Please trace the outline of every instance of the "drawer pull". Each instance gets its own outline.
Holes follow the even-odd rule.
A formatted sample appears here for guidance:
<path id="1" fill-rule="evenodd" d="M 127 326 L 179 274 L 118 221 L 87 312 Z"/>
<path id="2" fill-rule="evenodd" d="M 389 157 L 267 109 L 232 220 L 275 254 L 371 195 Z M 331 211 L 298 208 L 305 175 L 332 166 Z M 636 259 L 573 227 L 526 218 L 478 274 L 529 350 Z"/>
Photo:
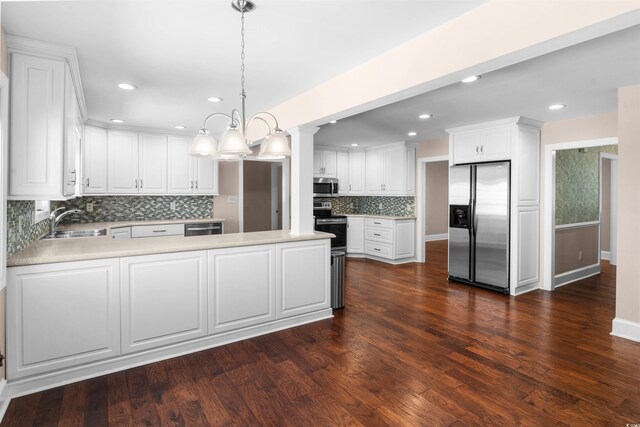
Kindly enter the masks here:
<path id="1" fill-rule="evenodd" d="M 375 222 L 374 220 L 374 224 L 378 225 L 382 225 L 381 224 L 380 222 Z"/>
<path id="2" fill-rule="evenodd" d="M 378 248 L 374 248 L 373 247 L 374 251 L 376 251 L 380 252 L 382 250 Z"/>
<path id="3" fill-rule="evenodd" d="M 372 235 L 380 237 L 381 235 L 382 234 L 375 233 Z"/>
<path id="4" fill-rule="evenodd" d="M 151 230 L 155 233 L 163 233 L 168 231 L 165 229 L 161 229 L 163 230 Z"/>

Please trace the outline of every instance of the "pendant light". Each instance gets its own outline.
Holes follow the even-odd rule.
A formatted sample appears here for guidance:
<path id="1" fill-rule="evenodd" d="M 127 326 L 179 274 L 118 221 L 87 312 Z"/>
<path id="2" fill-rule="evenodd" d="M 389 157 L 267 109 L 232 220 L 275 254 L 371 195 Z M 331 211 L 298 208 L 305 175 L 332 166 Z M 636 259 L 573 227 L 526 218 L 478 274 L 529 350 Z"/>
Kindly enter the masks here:
<path id="1" fill-rule="evenodd" d="M 246 97 L 245 86 L 245 13 L 255 9 L 255 3 L 249 0 L 234 0 L 231 4 L 233 8 L 241 13 L 241 79 L 240 111 L 234 108 L 230 115 L 223 113 L 214 113 L 206 117 L 202 128 L 193 140 L 189 149 L 189 155 L 196 156 L 205 156 L 213 159 L 230 160 L 238 160 L 242 157 L 252 153 L 246 134 L 246 131 L 250 124 L 259 121 L 267 126 L 268 131 L 262 142 L 258 158 L 275 159 L 292 156 L 288 140 L 279 127 L 276 117 L 267 112 L 260 112 L 255 114 L 247 121 L 245 114 L 245 101 Z M 206 126 L 208 120 L 217 116 L 224 116 L 229 122 L 218 143 Z"/>

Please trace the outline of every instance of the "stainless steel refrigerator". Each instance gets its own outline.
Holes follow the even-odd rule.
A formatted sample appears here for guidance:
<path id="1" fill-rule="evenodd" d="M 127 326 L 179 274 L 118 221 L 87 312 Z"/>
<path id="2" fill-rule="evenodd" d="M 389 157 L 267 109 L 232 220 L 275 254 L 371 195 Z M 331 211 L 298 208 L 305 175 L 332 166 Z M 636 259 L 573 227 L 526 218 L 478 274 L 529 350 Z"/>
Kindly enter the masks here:
<path id="1" fill-rule="evenodd" d="M 510 209 L 510 162 L 498 162 L 454 166 L 450 167 L 449 206 L 449 279 L 507 293 L 509 292 L 509 249 Z"/>

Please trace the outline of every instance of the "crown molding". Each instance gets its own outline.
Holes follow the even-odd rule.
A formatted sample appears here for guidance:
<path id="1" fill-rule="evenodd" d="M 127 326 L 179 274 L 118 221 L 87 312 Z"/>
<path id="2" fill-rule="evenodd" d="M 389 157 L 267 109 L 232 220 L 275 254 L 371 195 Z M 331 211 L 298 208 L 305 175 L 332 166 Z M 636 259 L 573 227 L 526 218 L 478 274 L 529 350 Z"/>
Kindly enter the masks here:
<path id="1" fill-rule="evenodd" d="M 83 120 L 87 120 L 87 110 L 80 72 L 76 49 L 74 47 L 59 45 L 12 35 L 7 35 L 6 40 L 9 53 L 18 52 L 25 53 L 50 59 L 62 60 L 66 61 L 69 67 L 78 103 Z"/>
<path id="2" fill-rule="evenodd" d="M 543 122 L 538 121 L 521 116 L 517 116 L 493 121 L 474 124 L 453 128 L 445 129 L 446 132 L 450 134 L 455 132 L 475 130 L 490 127 L 502 125 L 517 124 L 525 125 L 537 128 L 542 128 Z"/>

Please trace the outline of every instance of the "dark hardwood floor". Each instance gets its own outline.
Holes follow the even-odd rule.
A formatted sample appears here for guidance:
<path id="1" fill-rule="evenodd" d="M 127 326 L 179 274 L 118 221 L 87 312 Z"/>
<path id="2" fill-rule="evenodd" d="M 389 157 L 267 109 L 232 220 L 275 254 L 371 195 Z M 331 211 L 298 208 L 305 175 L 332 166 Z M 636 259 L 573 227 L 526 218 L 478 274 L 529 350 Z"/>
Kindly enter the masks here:
<path id="1" fill-rule="evenodd" d="M 333 425 L 480 425 L 484 426 L 539 425 L 623 426 L 627 423 L 640 423 L 640 344 L 609 336 L 614 313 L 615 269 L 604 263 L 602 275 L 565 286 L 552 293 L 537 291 L 515 298 L 446 281 L 446 242 L 427 244 L 428 263 L 391 266 L 373 261 L 348 259 L 347 264 L 346 309 L 334 312 L 336 318 L 14 399 L 1 426 L 57 425 L 62 426 L 181 425 L 189 426 L 248 425 L 298 426 Z"/>

